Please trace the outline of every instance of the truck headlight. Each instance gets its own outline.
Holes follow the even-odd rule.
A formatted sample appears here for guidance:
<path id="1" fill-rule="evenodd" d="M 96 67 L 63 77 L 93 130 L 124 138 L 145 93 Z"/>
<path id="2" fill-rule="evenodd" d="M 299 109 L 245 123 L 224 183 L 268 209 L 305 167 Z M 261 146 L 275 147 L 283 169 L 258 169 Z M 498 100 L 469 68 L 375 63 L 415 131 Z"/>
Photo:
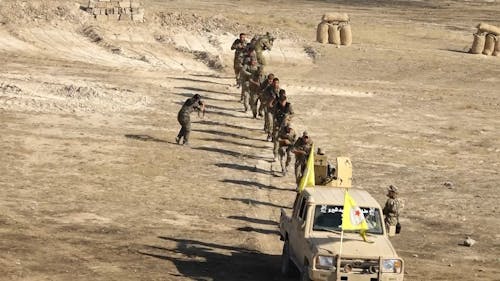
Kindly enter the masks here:
<path id="1" fill-rule="evenodd" d="M 318 255 L 316 259 L 316 268 L 329 269 L 331 269 L 334 265 L 334 257 L 330 256 L 324 256 Z"/>
<path id="2" fill-rule="evenodd" d="M 382 273 L 401 273 L 402 271 L 402 260 L 398 259 L 384 259 L 386 260 L 382 260 Z"/>

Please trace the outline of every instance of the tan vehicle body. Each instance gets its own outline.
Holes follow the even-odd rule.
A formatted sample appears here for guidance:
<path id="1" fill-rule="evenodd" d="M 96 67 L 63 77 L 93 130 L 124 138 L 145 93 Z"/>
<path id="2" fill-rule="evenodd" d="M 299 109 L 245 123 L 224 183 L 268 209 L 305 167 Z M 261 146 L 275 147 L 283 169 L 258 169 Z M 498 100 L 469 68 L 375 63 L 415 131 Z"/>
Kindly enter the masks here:
<path id="1" fill-rule="evenodd" d="M 282 261 L 282 274 L 289 274 L 291 266 L 295 266 L 300 272 L 301 280 L 314 280 L 335 281 L 339 280 L 360 281 L 403 281 L 404 265 L 402 260 L 397 254 L 390 242 L 383 222 L 380 226 L 380 234 L 368 234 L 369 242 L 365 242 L 358 233 L 344 232 L 341 255 L 339 260 L 341 240 L 341 233 L 334 231 L 314 231 L 313 227 L 317 206 L 344 206 L 344 187 L 349 188 L 349 193 L 360 207 L 378 211 L 382 223 L 383 217 L 381 208 L 377 201 L 365 190 L 346 186 L 338 187 L 338 183 L 351 183 L 350 179 L 342 179 L 340 175 L 343 174 L 350 177 L 350 160 L 346 158 L 337 158 L 337 170 L 331 185 L 307 188 L 296 197 L 292 214 L 289 215 L 281 208 L 280 229 L 280 236 L 284 243 Z M 399 273 L 385 272 L 381 269 L 387 260 L 396 260 L 400 265 Z M 319 256 L 332 258 L 333 262 L 331 267 L 327 268 L 318 265 Z M 342 165 L 348 163 L 347 167 Z"/>

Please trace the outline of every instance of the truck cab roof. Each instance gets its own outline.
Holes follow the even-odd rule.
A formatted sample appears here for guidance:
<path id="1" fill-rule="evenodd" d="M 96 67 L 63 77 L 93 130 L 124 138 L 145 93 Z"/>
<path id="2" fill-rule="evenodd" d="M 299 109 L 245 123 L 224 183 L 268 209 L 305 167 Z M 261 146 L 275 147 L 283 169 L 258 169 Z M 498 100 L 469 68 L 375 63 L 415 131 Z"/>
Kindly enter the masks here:
<path id="1" fill-rule="evenodd" d="M 317 186 L 313 188 L 307 188 L 303 191 L 305 196 L 309 198 L 309 202 L 319 205 L 325 204 L 334 205 L 344 205 L 344 197 L 345 189 L 343 188 L 323 186 Z M 353 198 L 358 205 L 364 207 L 373 207 L 380 208 L 379 204 L 366 190 L 357 188 L 348 188 L 349 195 Z"/>

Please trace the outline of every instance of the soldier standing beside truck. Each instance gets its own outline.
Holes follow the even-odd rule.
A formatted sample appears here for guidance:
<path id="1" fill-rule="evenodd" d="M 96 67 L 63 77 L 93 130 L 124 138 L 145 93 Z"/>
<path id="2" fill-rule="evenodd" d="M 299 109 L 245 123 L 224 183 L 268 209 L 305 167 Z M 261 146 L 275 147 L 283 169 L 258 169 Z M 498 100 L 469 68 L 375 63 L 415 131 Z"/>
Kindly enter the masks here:
<path id="1" fill-rule="evenodd" d="M 398 189 L 395 185 L 390 185 L 387 191 L 387 195 L 388 198 L 383 209 L 384 219 L 385 225 L 386 223 L 386 228 L 391 236 L 399 232 L 398 228 L 400 212 L 403 206 L 398 196 Z"/>

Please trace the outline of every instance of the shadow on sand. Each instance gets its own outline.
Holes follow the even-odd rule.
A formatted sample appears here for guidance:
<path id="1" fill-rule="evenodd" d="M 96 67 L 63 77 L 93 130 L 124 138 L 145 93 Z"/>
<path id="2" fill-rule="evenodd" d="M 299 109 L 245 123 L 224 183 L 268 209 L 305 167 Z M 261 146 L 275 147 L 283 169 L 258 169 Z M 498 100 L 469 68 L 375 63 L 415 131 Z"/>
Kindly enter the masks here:
<path id="1" fill-rule="evenodd" d="M 227 95 L 232 95 L 236 96 L 237 95 L 236 93 L 217 91 L 211 90 L 199 88 L 193 87 L 188 87 L 182 86 L 184 87 L 174 87 L 174 89 L 180 89 L 190 91 L 200 92 L 207 93 L 211 93 Z"/>
<path id="2" fill-rule="evenodd" d="M 199 123 L 204 125 L 217 126 L 222 126 L 235 129 L 239 129 L 247 131 L 262 131 L 263 133 L 263 130 L 254 128 L 250 128 L 238 125 L 231 124 L 208 120 L 200 120 L 202 121 L 197 121 L 192 123 Z"/>
<path id="3" fill-rule="evenodd" d="M 266 158 L 259 156 L 242 153 L 225 149 L 212 147 L 196 147 L 192 149 L 194 149 L 204 151 L 220 153 L 238 158 L 242 158 L 258 160 L 266 160 Z"/>
<path id="4" fill-rule="evenodd" d="M 220 168 L 225 168 L 237 170 L 242 171 L 246 171 L 264 174 L 266 175 L 270 175 L 274 174 L 270 171 L 259 168 L 255 166 L 251 166 L 238 164 L 230 163 L 217 163 L 214 165 Z"/>
<path id="5" fill-rule="evenodd" d="M 256 200 L 247 198 L 233 198 L 221 197 L 221 199 L 231 201 L 238 201 L 245 204 L 250 205 L 260 205 L 265 206 L 278 208 L 291 209 L 291 207 L 287 206 L 277 205 L 277 204 L 261 201 Z"/>
<path id="6" fill-rule="evenodd" d="M 193 280 L 203 280 L 224 281 L 235 280 L 250 281 L 273 280 L 285 280 L 280 277 L 280 256 L 267 254 L 257 251 L 243 248 L 187 239 L 164 237 L 160 236 L 159 239 L 177 243 L 174 249 L 157 246 L 144 245 L 138 253 L 143 255 L 170 262 L 174 264 L 181 275 Z"/>
<path id="7" fill-rule="evenodd" d="M 238 103 L 240 102 L 236 99 L 221 99 L 205 96 L 202 95 L 202 100 L 218 101 L 225 102 Z M 193 95 L 193 93 L 174 93 L 177 95 L 182 96 L 187 98 L 191 98 Z"/>
<path id="8" fill-rule="evenodd" d="M 261 224 L 266 225 L 277 226 L 278 224 L 276 221 L 259 219 L 255 218 L 252 218 L 244 216 L 228 216 L 229 219 L 239 220 L 248 222 L 256 224 Z"/>
<path id="9" fill-rule="evenodd" d="M 209 83 L 219 85 L 227 86 L 231 86 L 231 85 L 227 83 L 223 83 L 206 80 L 190 78 L 180 77 L 167 77 L 165 78 L 171 79 L 185 81 L 191 82 L 204 83 Z"/>
<path id="10" fill-rule="evenodd" d="M 251 140 L 256 141 L 267 141 L 263 138 L 264 139 L 258 139 L 245 136 L 237 134 L 214 130 L 198 129 L 193 129 L 192 131 L 215 135 L 223 137 L 231 137 L 239 139 Z"/>
<path id="11" fill-rule="evenodd" d="M 261 189 L 265 189 L 282 191 L 286 191 L 295 192 L 295 189 L 289 188 L 290 189 L 284 188 L 280 188 L 275 186 L 263 184 L 258 182 L 253 181 L 237 180 L 228 179 L 224 179 L 220 182 L 227 183 L 241 186 L 254 187 Z"/>
<path id="12" fill-rule="evenodd" d="M 147 141 L 158 142 L 163 143 L 176 144 L 176 143 L 152 137 L 148 135 L 130 134 L 126 134 L 125 137 L 131 139 L 143 141 Z"/>

